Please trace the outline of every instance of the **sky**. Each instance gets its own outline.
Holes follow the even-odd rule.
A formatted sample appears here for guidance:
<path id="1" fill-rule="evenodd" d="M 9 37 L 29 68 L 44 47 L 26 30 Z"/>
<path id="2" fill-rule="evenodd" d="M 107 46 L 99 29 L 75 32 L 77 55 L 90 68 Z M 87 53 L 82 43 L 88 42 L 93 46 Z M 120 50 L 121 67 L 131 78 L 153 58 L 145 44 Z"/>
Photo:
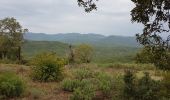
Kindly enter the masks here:
<path id="1" fill-rule="evenodd" d="M 90 33 L 94 33 L 106 35 L 114 35 L 133 36 L 137 33 L 141 32 L 142 28 L 142 25 L 135 23 L 132 24 L 131 21 L 130 11 L 132 10 L 134 6 L 131 0 L 99 0 L 99 2 L 97 2 L 97 7 L 98 7 L 97 11 L 93 11 L 89 13 L 84 12 L 84 9 L 79 7 L 77 4 L 77 0 L 0 0 L 0 19 L 2 19 L 6 17 L 14 17 L 20 22 L 23 27 L 29 29 L 30 32 L 41 33 L 55 34 L 58 33 L 84 33 L 82 34 Z"/>

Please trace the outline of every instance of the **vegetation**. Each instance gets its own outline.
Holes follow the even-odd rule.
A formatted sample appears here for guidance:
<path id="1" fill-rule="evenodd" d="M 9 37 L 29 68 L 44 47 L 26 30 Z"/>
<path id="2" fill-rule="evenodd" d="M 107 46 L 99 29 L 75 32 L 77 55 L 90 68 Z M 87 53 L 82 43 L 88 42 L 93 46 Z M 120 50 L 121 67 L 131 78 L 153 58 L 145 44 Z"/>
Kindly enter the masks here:
<path id="1" fill-rule="evenodd" d="M 0 59 L 10 59 L 14 60 L 16 59 L 21 60 L 21 48 L 24 38 L 23 40 L 23 35 L 26 31 L 27 33 L 27 29 L 23 29 L 22 27 L 16 19 L 12 18 L 6 18 L 1 20 L 0 21 L 0 41 L 1 39 L 0 44 Z"/>
<path id="2" fill-rule="evenodd" d="M 89 80 L 92 78 L 90 72 L 86 69 L 80 69 L 78 70 L 77 70 L 75 75 L 75 79 L 72 80 L 68 79 L 64 80 L 63 83 L 62 87 L 64 91 L 66 91 L 73 92 L 73 93 L 70 97 L 71 100 L 92 100 L 95 96 L 95 89 L 93 83 L 92 85 L 92 80 Z"/>
<path id="3" fill-rule="evenodd" d="M 80 80 L 76 80 L 66 79 L 62 81 L 62 88 L 64 91 L 73 92 L 76 88 L 80 86 Z"/>
<path id="4" fill-rule="evenodd" d="M 35 66 L 33 67 L 32 68 L 31 76 L 33 80 L 41 81 L 42 82 L 57 81 L 61 80 L 63 76 L 63 68 L 65 63 L 63 59 L 56 57 L 56 55 L 52 53 L 42 53 L 44 54 L 40 54 L 35 57 L 32 62 L 32 64 Z"/>
<path id="5" fill-rule="evenodd" d="M 161 48 L 158 48 L 153 51 L 152 51 L 150 47 L 146 47 L 144 48 L 143 48 L 141 52 L 140 52 L 136 55 L 136 59 L 135 57 L 137 63 L 151 63 L 155 64 L 156 67 L 160 69 L 167 70 L 169 70 L 170 68 L 170 64 L 169 60 L 170 62 L 170 57 L 169 53 L 164 51 L 163 53 Z"/>
<path id="6" fill-rule="evenodd" d="M 124 92 L 125 98 L 128 98 L 130 100 L 160 100 L 161 96 L 159 95 L 160 91 L 160 87 L 161 85 L 159 81 L 156 81 L 152 79 L 151 78 L 149 75 L 149 73 L 145 73 L 145 75 L 140 79 L 136 79 L 135 75 L 130 71 L 128 70 L 125 74 L 124 78 L 125 84 Z"/>
<path id="7" fill-rule="evenodd" d="M 78 45 L 75 49 L 75 57 L 77 62 L 86 63 L 90 63 L 92 59 L 93 55 L 93 49 L 90 45 L 84 44 L 80 44 L 82 45 Z"/>
<path id="8" fill-rule="evenodd" d="M 104 42 L 98 42 L 103 46 L 94 45 L 96 41 L 91 39 L 94 44 L 91 45 L 87 44 L 79 44 L 69 45 L 65 43 L 44 41 L 25 41 L 23 46 L 23 35 L 27 30 L 22 28 L 22 26 L 13 18 L 7 18 L 0 20 L 0 63 L 4 63 L 17 60 L 21 61 L 21 51 L 29 58 L 27 65 L 7 64 L 0 64 L 0 99 L 27 99 L 31 100 L 34 99 L 45 100 L 50 99 L 69 100 L 67 99 L 76 100 L 126 100 L 170 100 L 170 65 L 169 44 L 170 38 L 168 35 L 167 39 L 163 39 L 159 33 L 165 33 L 170 31 L 170 21 L 169 17 L 170 13 L 170 2 L 167 0 L 130 0 L 135 4 L 135 8 L 131 12 L 133 22 L 143 23 L 144 27 L 142 34 L 137 34 L 137 39 L 140 44 L 144 45 L 144 48 L 137 54 L 135 59 L 138 64 L 133 64 L 135 52 L 138 48 L 131 47 L 105 46 Z M 78 0 L 78 5 L 84 7 L 86 12 L 88 12 L 97 9 L 95 2 L 99 0 Z M 45 53 L 41 53 L 35 56 L 36 51 L 41 52 L 48 51 Z M 110 37 L 99 39 L 100 40 L 104 41 L 110 38 Z M 27 88 L 22 80 L 28 83 Z M 128 64 L 124 63 L 119 62 L 128 62 Z M 60 54 L 57 57 L 56 53 Z M 63 78 L 64 80 L 59 83 Z M 127 51 L 129 53 L 123 53 Z M 114 60 L 116 63 L 113 64 Z M 112 40 L 105 42 L 110 42 Z M 69 55 L 64 55 L 69 53 Z"/>
<path id="9" fill-rule="evenodd" d="M 169 20 L 170 11 L 169 13 L 170 7 L 170 2 L 167 0 L 163 0 L 159 1 L 155 0 L 131 0 L 135 5 L 134 9 L 131 12 L 132 18 L 132 22 L 136 22 L 141 23 L 144 25 L 143 33 L 137 35 L 137 40 L 142 44 L 146 46 L 147 45 L 151 47 L 160 47 L 164 49 L 170 48 L 169 47 L 169 42 L 170 40 L 169 35 L 164 40 L 161 36 L 160 33 L 165 33 L 169 34 L 170 27 L 170 18 Z"/>
<path id="10" fill-rule="evenodd" d="M 1 99 L 3 98 L 7 98 L 18 97 L 22 95 L 25 89 L 25 86 L 23 82 L 19 77 L 14 74 L 10 73 L 4 73 L 0 74 L 0 95 Z"/>
<path id="11" fill-rule="evenodd" d="M 135 55 L 137 52 L 139 48 L 135 47 L 131 47 L 119 46 L 113 47 L 97 46 L 93 46 L 93 51 L 94 51 L 93 55 L 93 59 L 91 60 L 92 64 L 93 62 L 96 63 L 118 63 L 116 62 L 123 63 L 132 63 L 134 60 Z M 41 52 L 54 52 L 59 56 L 63 57 L 64 58 L 69 58 L 70 55 L 70 52 L 69 46 L 68 44 L 55 41 L 25 41 L 23 45 L 23 49 L 22 50 L 24 56 L 26 60 L 29 60 L 33 58 L 33 57 Z M 74 52 L 74 45 L 73 45 L 72 48 Z M 68 54 L 69 54 L 69 55 L 65 55 Z M 74 57 L 75 59 L 75 56 Z"/>
<path id="12" fill-rule="evenodd" d="M 164 78 L 162 82 L 161 81 L 162 86 L 161 89 L 162 87 L 161 92 L 160 94 L 165 98 L 168 100 L 169 97 L 170 99 L 170 72 L 166 72 L 165 74 L 164 72 L 163 78 Z"/>
<path id="13" fill-rule="evenodd" d="M 73 94 L 70 99 L 73 100 L 92 100 L 95 96 L 95 90 L 93 85 L 88 82 L 90 81 L 86 80 L 84 80 L 82 81 L 84 85 L 75 89 L 73 93 Z"/>
<path id="14" fill-rule="evenodd" d="M 109 75 L 105 73 L 98 73 L 97 77 L 96 75 L 97 79 L 98 88 L 102 93 L 104 98 L 105 97 L 111 97 L 112 95 L 114 84 L 114 79 Z"/>

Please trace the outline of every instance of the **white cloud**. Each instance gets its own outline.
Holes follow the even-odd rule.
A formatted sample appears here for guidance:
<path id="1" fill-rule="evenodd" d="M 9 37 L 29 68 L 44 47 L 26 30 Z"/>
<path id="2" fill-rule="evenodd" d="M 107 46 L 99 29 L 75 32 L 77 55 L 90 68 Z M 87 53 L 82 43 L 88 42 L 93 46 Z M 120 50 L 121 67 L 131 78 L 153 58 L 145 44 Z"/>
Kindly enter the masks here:
<path id="1" fill-rule="evenodd" d="M 90 13 L 85 13 L 82 8 L 78 7 L 77 2 L 77 0 L 0 0 L 0 18 L 9 17 L 14 17 L 19 20 L 24 27 L 29 29 L 32 32 L 56 33 L 74 32 L 89 33 L 94 32 L 92 33 L 107 34 L 133 35 L 141 30 L 141 26 L 134 24 L 131 23 L 130 18 L 130 11 L 133 7 L 133 5 L 130 0 L 101 0 L 97 2 L 98 8 L 98 10 Z"/>

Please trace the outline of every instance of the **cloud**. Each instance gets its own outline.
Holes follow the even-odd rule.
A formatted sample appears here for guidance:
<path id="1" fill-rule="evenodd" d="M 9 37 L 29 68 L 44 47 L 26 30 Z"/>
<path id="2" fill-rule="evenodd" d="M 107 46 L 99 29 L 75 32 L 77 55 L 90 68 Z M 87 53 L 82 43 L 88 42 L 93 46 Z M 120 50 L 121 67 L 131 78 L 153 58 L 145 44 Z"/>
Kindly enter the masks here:
<path id="1" fill-rule="evenodd" d="M 89 33 L 96 33 L 108 35 L 133 35 L 141 30 L 141 25 L 132 24 L 130 20 L 130 11 L 133 7 L 133 5 L 130 0 L 101 0 L 97 2 L 98 8 L 98 10 L 90 13 L 85 13 L 82 8 L 78 7 L 77 2 L 77 0 L 0 0 L 0 18 L 9 17 L 15 17 L 24 27 L 29 29 L 32 32 L 56 33 L 74 32 Z"/>

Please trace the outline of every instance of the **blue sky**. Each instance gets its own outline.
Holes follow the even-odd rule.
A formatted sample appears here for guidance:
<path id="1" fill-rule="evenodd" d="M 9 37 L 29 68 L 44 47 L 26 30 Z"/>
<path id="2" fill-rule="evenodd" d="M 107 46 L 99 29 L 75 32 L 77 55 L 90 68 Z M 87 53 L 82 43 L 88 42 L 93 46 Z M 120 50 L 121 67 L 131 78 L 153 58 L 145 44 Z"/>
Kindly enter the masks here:
<path id="1" fill-rule="evenodd" d="M 73 32 L 82 33 L 94 33 L 106 35 L 116 35 L 133 36 L 137 33 L 142 31 L 142 25 L 136 23 L 132 24 L 130 20 L 131 19 L 130 12 L 131 10 L 134 6 L 131 0 L 99 0 L 99 2 L 97 2 L 98 10 L 90 13 L 85 13 L 83 8 L 78 7 L 77 2 L 77 0 L 0 0 L 0 13 L 1 11 L 0 17 L 1 19 L 5 17 L 14 17 L 22 24 L 24 28 L 28 28 L 30 32 L 45 33 L 51 34 L 62 33 L 69 33 Z"/>

